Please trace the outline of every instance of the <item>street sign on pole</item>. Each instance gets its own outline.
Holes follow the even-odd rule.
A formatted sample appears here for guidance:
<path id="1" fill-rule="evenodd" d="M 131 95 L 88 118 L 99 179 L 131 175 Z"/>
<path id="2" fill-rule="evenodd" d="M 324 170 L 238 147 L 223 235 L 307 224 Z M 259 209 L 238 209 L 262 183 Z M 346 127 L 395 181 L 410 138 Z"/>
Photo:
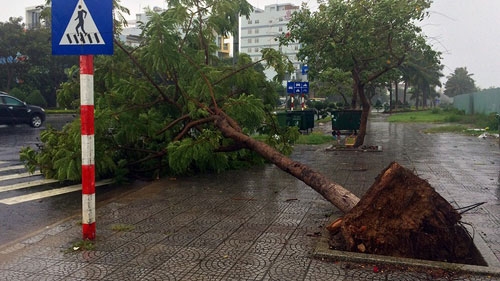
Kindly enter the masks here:
<path id="1" fill-rule="evenodd" d="M 113 55 L 113 33 L 112 0 L 52 0 L 52 55 L 80 55 L 80 108 L 81 130 L 82 186 L 82 231 L 84 240 L 94 240 L 96 236 L 95 191 L 95 151 L 94 134 L 95 130 L 94 121 L 94 82 L 93 55 Z"/>
<path id="2" fill-rule="evenodd" d="M 113 54 L 113 28 L 112 5 L 112 0 L 52 0 L 52 54 L 57 55 L 82 55 Z"/>
<path id="3" fill-rule="evenodd" d="M 303 65 L 301 69 L 302 71 L 301 70 L 302 75 L 307 75 L 309 70 L 308 66 L 307 65 Z"/>
<path id="4" fill-rule="evenodd" d="M 298 82 L 288 81 L 287 84 L 287 93 L 290 94 L 308 94 L 309 92 L 309 82 Z"/>

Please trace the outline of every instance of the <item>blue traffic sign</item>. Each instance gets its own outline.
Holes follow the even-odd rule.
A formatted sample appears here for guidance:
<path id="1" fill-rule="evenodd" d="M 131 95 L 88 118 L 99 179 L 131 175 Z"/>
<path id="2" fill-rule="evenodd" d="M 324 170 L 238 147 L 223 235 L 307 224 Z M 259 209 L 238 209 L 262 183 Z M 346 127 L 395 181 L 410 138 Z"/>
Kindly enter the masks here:
<path id="1" fill-rule="evenodd" d="M 288 81 L 287 84 L 287 93 L 292 94 L 308 94 L 309 92 L 309 82 L 292 82 Z"/>
<path id="2" fill-rule="evenodd" d="M 52 54 L 57 55 L 99 55 L 97 54 L 109 55 L 113 54 L 113 28 L 112 5 L 112 0 L 52 0 Z"/>
<path id="3" fill-rule="evenodd" d="M 287 93 L 294 93 L 294 82 L 287 81 Z"/>
<path id="4" fill-rule="evenodd" d="M 306 75 L 308 73 L 309 69 L 307 65 L 303 65 L 301 69 L 302 69 L 302 75 Z"/>

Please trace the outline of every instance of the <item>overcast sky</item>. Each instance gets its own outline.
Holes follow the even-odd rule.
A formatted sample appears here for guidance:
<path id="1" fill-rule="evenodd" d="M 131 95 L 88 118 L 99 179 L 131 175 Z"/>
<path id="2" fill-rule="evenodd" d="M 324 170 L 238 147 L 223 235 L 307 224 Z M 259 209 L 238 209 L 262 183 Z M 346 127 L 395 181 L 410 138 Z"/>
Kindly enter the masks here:
<path id="1" fill-rule="evenodd" d="M 444 53 L 442 62 L 445 66 L 443 73 L 447 76 L 458 67 L 466 67 L 478 86 L 484 89 L 493 86 L 500 86 L 500 18 L 497 14 L 500 10 L 500 0 L 435 0 L 430 9 L 430 17 L 423 24 L 424 32 L 429 38 L 429 43 L 433 45 L 435 49 Z M 0 22 L 6 22 L 10 16 L 24 16 L 24 8 L 43 4 L 45 0 L 18 0 L 13 4 L 4 4 L 0 10 Z M 122 4 L 131 10 L 131 19 L 135 18 L 135 14 L 141 12 L 143 8 L 157 6 L 166 8 L 165 0 L 121 0 Z M 250 3 L 262 9 L 265 5 L 276 3 L 291 3 L 299 5 L 303 1 L 297 0 L 249 0 Z M 317 7 L 316 0 L 306 0 L 310 7 Z"/>

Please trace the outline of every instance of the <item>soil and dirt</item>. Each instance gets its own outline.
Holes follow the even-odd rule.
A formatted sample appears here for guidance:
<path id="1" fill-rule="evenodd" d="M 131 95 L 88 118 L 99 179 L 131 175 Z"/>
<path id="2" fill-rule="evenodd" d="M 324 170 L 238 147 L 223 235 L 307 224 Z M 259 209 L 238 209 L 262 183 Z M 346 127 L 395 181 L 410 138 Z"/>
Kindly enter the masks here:
<path id="1" fill-rule="evenodd" d="M 460 223 L 461 215 L 424 180 L 415 175 L 412 171 L 403 167 L 394 161 L 384 170 L 380 173 L 376 180 L 357 205 L 342 218 L 328 227 L 331 233 L 330 245 L 336 249 L 382 255 L 469 264 L 478 264 L 478 254 L 471 237 Z"/>

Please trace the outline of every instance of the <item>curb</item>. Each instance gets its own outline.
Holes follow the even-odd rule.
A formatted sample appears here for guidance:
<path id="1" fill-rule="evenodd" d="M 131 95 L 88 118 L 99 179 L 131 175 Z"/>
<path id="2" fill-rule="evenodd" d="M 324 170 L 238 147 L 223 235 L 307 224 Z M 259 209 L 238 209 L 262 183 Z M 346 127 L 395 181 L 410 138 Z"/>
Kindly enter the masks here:
<path id="1" fill-rule="evenodd" d="M 357 263 L 365 263 L 377 265 L 389 265 L 407 267 L 413 267 L 421 269 L 438 269 L 462 273 L 467 273 L 480 275 L 495 276 L 500 276 L 500 262 L 491 251 L 491 250 L 480 236 L 474 235 L 474 244 L 484 259 L 488 266 L 483 266 L 443 262 L 405 258 L 350 252 L 335 250 L 329 248 L 328 240 L 329 234 L 328 230 L 324 228 L 312 255 L 316 258 Z"/>

